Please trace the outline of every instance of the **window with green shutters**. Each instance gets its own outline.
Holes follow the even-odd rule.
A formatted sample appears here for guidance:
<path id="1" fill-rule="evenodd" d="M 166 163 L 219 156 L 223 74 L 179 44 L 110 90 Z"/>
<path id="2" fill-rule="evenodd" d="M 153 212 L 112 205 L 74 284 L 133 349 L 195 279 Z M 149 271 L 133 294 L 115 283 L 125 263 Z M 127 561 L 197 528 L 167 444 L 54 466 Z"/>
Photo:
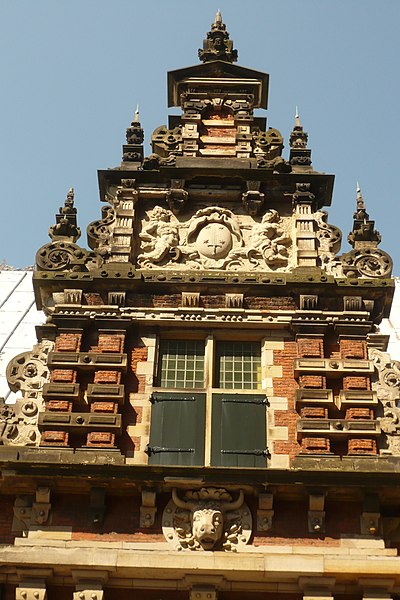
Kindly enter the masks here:
<path id="1" fill-rule="evenodd" d="M 205 394 L 197 393 L 175 393 L 159 392 L 152 394 L 151 400 L 152 404 L 150 438 L 147 450 L 149 457 L 149 464 L 170 465 L 203 465 L 205 448 Z"/>
<path id="2" fill-rule="evenodd" d="M 265 467 L 268 453 L 266 443 L 266 409 L 267 401 L 265 395 L 225 394 L 213 394 L 211 464 L 215 466 L 244 467 Z"/>
<path id="3" fill-rule="evenodd" d="M 150 436 L 148 447 L 149 465 L 177 465 L 200 466 L 210 462 L 211 466 L 262 468 L 266 466 L 267 449 L 266 442 L 266 396 L 257 392 L 261 387 L 261 346 L 260 342 L 234 341 L 214 341 L 214 362 L 213 377 L 205 382 L 205 340 L 161 339 L 159 346 L 159 355 L 157 381 L 159 389 L 150 396 L 152 404 Z M 211 418 L 211 447 L 205 448 L 206 409 L 207 405 Z M 215 388 L 220 388 L 222 393 L 214 393 Z"/>

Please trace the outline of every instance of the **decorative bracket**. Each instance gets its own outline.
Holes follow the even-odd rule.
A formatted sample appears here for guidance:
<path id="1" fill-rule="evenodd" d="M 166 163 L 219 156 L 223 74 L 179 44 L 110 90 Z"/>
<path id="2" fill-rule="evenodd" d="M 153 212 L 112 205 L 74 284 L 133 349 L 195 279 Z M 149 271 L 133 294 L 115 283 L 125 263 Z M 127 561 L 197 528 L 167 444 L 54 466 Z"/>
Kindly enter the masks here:
<path id="1" fill-rule="evenodd" d="M 308 524 L 308 529 L 309 533 L 321 534 L 325 532 L 325 509 L 324 511 L 325 493 L 310 493 L 309 496 Z"/>
<path id="2" fill-rule="evenodd" d="M 170 209 L 175 215 L 180 213 L 186 206 L 189 194 L 184 188 L 185 180 L 181 179 L 171 179 L 171 185 L 170 189 L 166 193 L 166 197 L 167 203 Z"/>
<path id="3" fill-rule="evenodd" d="M 270 531 L 272 528 L 272 520 L 274 515 L 273 504 L 273 493 L 261 493 L 258 498 L 257 521 L 257 531 Z"/>
<path id="4" fill-rule="evenodd" d="M 90 492 L 90 500 L 89 507 L 90 515 L 92 523 L 97 525 L 103 523 L 106 508 L 105 503 L 105 488 L 93 487 Z"/>
<path id="5" fill-rule="evenodd" d="M 247 191 L 242 194 L 242 199 L 243 205 L 245 209 L 249 215 L 254 216 L 259 215 L 264 204 L 265 197 L 264 194 L 259 191 L 260 187 L 260 181 L 247 181 Z"/>
<path id="6" fill-rule="evenodd" d="M 23 580 L 18 586 L 15 591 L 15 596 L 16 600 L 46 600 L 47 598 L 46 583 L 42 580 L 33 579 L 31 580 Z"/>
<path id="7" fill-rule="evenodd" d="M 156 492 L 152 490 L 146 489 L 142 489 L 142 504 L 140 508 L 140 528 L 149 528 L 154 526 L 157 509 L 156 504 Z"/>
<path id="8" fill-rule="evenodd" d="M 363 511 L 361 517 L 361 534 L 371 535 L 375 536 L 379 534 L 380 530 L 380 517 L 381 519 L 379 497 L 376 493 L 365 494 L 363 505 Z"/>
<path id="9" fill-rule="evenodd" d="M 12 525 L 12 531 L 16 533 L 28 530 L 31 525 L 44 525 L 48 520 L 51 507 L 50 498 L 50 488 L 42 486 L 37 488 L 34 500 L 31 496 L 21 495 L 17 496 L 13 506 L 14 518 Z"/>

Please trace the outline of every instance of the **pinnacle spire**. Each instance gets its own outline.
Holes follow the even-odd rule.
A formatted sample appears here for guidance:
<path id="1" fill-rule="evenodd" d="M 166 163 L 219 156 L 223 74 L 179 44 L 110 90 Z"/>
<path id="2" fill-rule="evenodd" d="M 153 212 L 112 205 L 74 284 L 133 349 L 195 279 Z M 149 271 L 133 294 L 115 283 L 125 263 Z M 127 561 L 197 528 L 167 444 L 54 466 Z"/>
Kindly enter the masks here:
<path id="1" fill-rule="evenodd" d="M 143 159 L 143 150 L 144 132 L 139 119 L 139 104 L 137 104 L 133 120 L 126 131 L 126 143 L 123 147 L 123 154 L 122 161 L 132 163 L 141 163 Z"/>
<path id="2" fill-rule="evenodd" d="M 218 9 L 213 22 L 211 25 L 211 30 L 207 33 L 207 37 L 203 41 L 203 49 L 198 50 L 199 59 L 203 62 L 207 62 L 219 60 L 231 63 L 237 61 L 238 52 L 233 49 L 233 41 L 229 39 L 229 34 L 226 30 L 226 25 L 223 23 L 222 18 L 221 11 Z"/>
<path id="3" fill-rule="evenodd" d="M 68 240 L 75 242 L 80 236 L 80 230 L 77 224 L 77 210 L 74 206 L 74 189 L 72 186 L 68 192 L 63 206 L 59 208 L 59 212 L 56 216 L 56 224 L 49 228 L 49 235 L 52 240 Z"/>
<path id="4" fill-rule="evenodd" d="M 353 216 L 353 228 L 348 237 L 348 243 L 356 249 L 361 246 L 375 247 L 381 242 L 381 236 L 379 232 L 374 229 L 375 221 L 370 219 L 366 209 L 365 201 L 362 195 L 361 188 L 357 181 L 356 194 L 356 211 Z"/>
<path id="5" fill-rule="evenodd" d="M 301 123 L 298 108 L 296 105 L 295 123 L 289 139 L 290 149 L 290 157 L 289 162 L 293 165 L 304 167 L 310 167 L 311 163 L 311 149 L 307 148 L 308 136 L 307 132 L 305 132 Z"/>
<path id="6" fill-rule="evenodd" d="M 222 25 L 222 15 L 220 9 L 218 9 L 215 16 L 214 23 L 213 25 L 216 26 Z"/>
<path id="7" fill-rule="evenodd" d="M 361 188 L 359 182 L 357 182 L 356 193 L 357 194 L 356 199 L 357 211 L 362 210 L 366 211 L 365 210 L 366 206 L 361 192 Z"/>
<path id="8" fill-rule="evenodd" d="M 299 115 L 298 106 L 296 106 L 295 121 L 295 127 L 301 127 L 300 119 Z"/>

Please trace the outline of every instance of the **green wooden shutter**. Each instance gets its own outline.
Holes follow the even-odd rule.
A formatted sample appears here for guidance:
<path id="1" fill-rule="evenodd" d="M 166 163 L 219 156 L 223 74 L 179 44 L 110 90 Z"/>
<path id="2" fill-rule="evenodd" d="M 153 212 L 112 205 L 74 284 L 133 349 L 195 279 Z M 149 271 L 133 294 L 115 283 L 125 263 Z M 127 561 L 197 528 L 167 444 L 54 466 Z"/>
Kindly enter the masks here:
<path id="1" fill-rule="evenodd" d="M 151 400 L 152 404 L 150 439 L 147 449 L 150 465 L 204 465 L 205 413 L 205 394 L 195 393 L 182 393 L 158 392 L 152 394 Z"/>
<path id="2" fill-rule="evenodd" d="M 213 394 L 212 423 L 212 437 L 211 460 L 213 466 L 248 467 L 265 467 L 268 453 L 266 445 L 266 409 L 267 401 L 265 395 L 247 394 Z"/>

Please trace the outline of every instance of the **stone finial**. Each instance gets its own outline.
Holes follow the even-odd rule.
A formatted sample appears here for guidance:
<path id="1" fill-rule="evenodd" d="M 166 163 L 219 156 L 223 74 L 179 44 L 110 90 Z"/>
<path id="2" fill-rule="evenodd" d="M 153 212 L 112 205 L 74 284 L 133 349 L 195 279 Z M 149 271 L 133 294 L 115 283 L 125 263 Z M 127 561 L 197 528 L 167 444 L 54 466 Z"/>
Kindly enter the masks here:
<path id="1" fill-rule="evenodd" d="M 133 120 L 126 131 L 126 143 L 123 147 L 123 153 L 122 162 L 141 163 L 143 160 L 143 153 L 144 131 L 141 125 L 139 117 L 139 105 L 137 105 Z"/>
<path id="2" fill-rule="evenodd" d="M 229 34 L 226 30 L 226 26 L 223 22 L 220 10 L 217 10 L 214 21 L 211 26 L 211 30 L 207 33 L 207 37 L 203 41 L 203 49 L 199 49 L 198 54 L 200 61 L 205 62 L 219 60 L 232 63 L 237 61 L 238 53 L 236 49 L 233 49 L 233 41 L 229 39 Z"/>
<path id="3" fill-rule="evenodd" d="M 74 206 L 74 188 L 70 188 L 68 192 L 63 206 L 59 208 L 59 212 L 56 216 L 56 224 L 49 228 L 49 235 L 52 240 L 66 240 L 74 242 L 80 237 L 81 233 L 80 229 L 77 225 L 77 210 Z"/>
<path id="4" fill-rule="evenodd" d="M 356 195 L 356 211 L 353 216 L 354 221 L 353 224 L 353 228 L 348 237 L 348 242 L 353 248 L 368 247 L 377 247 L 381 240 L 381 236 L 379 232 L 374 229 L 375 221 L 370 219 L 366 210 L 366 206 L 361 191 L 360 185 L 357 182 Z"/>
<path id="5" fill-rule="evenodd" d="M 361 191 L 360 187 L 357 183 L 356 200 L 356 211 L 353 216 L 353 228 L 348 237 L 348 242 L 352 246 L 353 250 L 342 255 L 341 259 L 343 274 L 349 277 L 360 277 L 387 278 L 391 276 L 393 263 L 391 257 L 385 252 L 377 247 L 381 240 L 381 236 L 379 232 L 374 229 L 375 222 L 369 218 Z"/>
<path id="6" fill-rule="evenodd" d="M 308 135 L 304 130 L 301 124 L 297 105 L 296 107 L 295 123 L 289 139 L 290 149 L 290 158 L 289 160 L 290 164 L 298 166 L 311 166 L 311 149 L 307 148 Z"/>

